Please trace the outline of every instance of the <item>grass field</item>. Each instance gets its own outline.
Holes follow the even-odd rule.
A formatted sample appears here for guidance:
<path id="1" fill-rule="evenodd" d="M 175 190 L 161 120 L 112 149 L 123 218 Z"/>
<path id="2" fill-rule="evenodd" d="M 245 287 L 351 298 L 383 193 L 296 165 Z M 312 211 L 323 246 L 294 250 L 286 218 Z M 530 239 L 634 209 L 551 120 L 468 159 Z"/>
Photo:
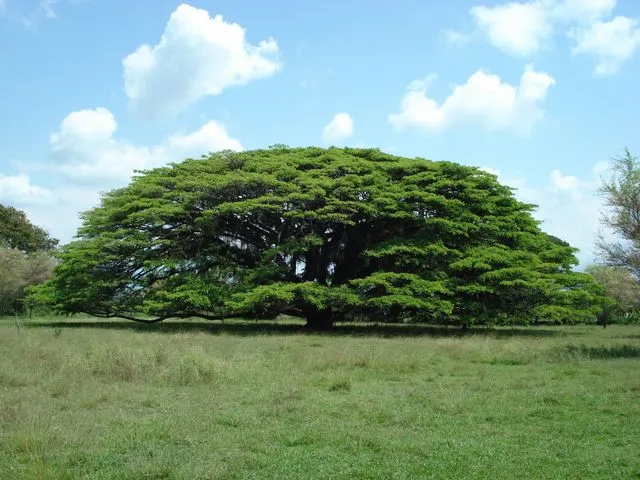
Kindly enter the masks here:
<path id="1" fill-rule="evenodd" d="M 460 331 L 425 327 L 343 327 L 329 334 L 306 334 L 298 325 L 234 324 L 176 322 L 150 326 L 114 321 L 39 319 L 24 321 L 19 334 L 11 318 L 0 320 L 0 479 L 353 479 L 474 478 L 617 479 L 640 478 L 640 328 L 630 326 L 478 330 L 462 335 Z"/>

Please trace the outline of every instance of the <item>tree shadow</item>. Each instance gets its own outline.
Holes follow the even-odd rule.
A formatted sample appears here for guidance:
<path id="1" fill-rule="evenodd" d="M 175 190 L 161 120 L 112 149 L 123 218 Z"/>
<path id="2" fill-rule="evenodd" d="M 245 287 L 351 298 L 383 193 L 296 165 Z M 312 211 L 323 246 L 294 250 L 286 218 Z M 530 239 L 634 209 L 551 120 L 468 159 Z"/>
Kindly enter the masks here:
<path id="1" fill-rule="evenodd" d="M 507 328 L 475 327 L 464 329 L 448 326 L 409 324 L 338 324 L 328 331 L 311 331 L 301 323 L 286 323 L 274 321 L 246 321 L 220 322 L 186 321 L 172 320 L 155 324 L 147 324 L 110 319 L 108 320 L 80 321 L 31 321 L 23 325 L 28 328 L 89 329 L 163 333 L 203 332 L 215 335 L 220 334 L 229 334 L 241 336 L 276 335 L 312 335 L 335 336 L 376 337 L 417 337 L 421 336 L 442 337 L 466 337 L 471 336 L 500 337 L 540 337 L 569 335 L 566 331 L 549 328 L 531 327 L 511 327 Z"/>

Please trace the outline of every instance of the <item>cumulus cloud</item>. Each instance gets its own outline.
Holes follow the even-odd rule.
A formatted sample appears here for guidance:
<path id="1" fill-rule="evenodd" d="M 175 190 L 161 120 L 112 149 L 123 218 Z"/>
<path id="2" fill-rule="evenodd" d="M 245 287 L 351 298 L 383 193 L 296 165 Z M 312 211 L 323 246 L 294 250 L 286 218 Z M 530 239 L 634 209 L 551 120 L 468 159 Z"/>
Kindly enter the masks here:
<path id="1" fill-rule="evenodd" d="M 451 94 L 440 104 L 434 99 L 427 96 L 428 87 L 435 78 L 431 76 L 422 81 L 415 81 L 410 84 L 401 102 L 401 112 L 389 115 L 388 120 L 398 129 L 412 127 L 427 131 L 439 132 L 456 125 L 467 123 L 478 124 L 489 130 L 512 130 L 519 134 L 527 134 L 545 115 L 539 105 L 546 97 L 549 89 L 556 81 L 547 73 L 535 71 L 531 65 L 527 65 L 517 87 L 503 81 L 496 75 L 480 70 L 474 73 L 464 84 L 455 86 Z"/>
<path id="2" fill-rule="evenodd" d="M 92 110 L 82 110 L 70 113 L 61 123 L 59 131 L 50 135 L 50 145 L 53 158 L 57 165 L 58 170 L 72 180 L 80 183 L 109 184 L 126 179 L 136 169 L 140 169 L 153 162 L 152 151 L 148 148 L 135 146 L 123 140 L 117 139 L 113 136 L 117 129 L 117 123 L 111 112 L 103 107 Z"/>
<path id="3" fill-rule="evenodd" d="M 31 180 L 29 176 L 25 174 L 20 174 L 12 176 L 8 176 L 0 173 L 0 202 L 12 205 L 20 206 L 24 206 L 48 203 L 52 197 L 52 192 L 47 189 L 31 184 Z"/>
<path id="4" fill-rule="evenodd" d="M 47 204 L 40 203 L 16 205 L 25 212 L 32 223 L 43 227 L 55 238 L 59 239 L 63 244 L 72 240 L 81 224 L 80 213 L 88 210 L 98 205 L 100 198 L 100 191 L 90 186 L 82 186 L 64 185 L 64 186 L 50 190 L 50 200 Z"/>
<path id="5" fill-rule="evenodd" d="M 544 48 L 553 32 L 553 27 L 547 12 L 540 1 L 524 3 L 512 2 L 492 7 L 480 6 L 474 7 L 469 11 L 477 25 L 493 45 L 507 53 L 515 55 L 527 56 Z"/>
<path id="6" fill-rule="evenodd" d="M 640 45 L 640 20 L 622 16 L 618 16 L 607 22 L 598 22 L 585 28 L 578 28 L 571 31 L 569 35 L 575 40 L 575 45 L 572 51 L 574 55 L 586 54 L 596 57 L 598 62 L 595 68 L 595 73 L 602 76 L 613 75 L 618 71 L 621 65 L 632 57 Z"/>
<path id="7" fill-rule="evenodd" d="M 73 218 L 69 218 L 70 214 L 69 210 L 59 211 L 59 192 L 33 184 L 29 175 L 23 173 L 8 176 L 0 173 L 0 203 L 14 207 L 24 211 L 27 215 L 31 222 L 44 228 L 55 238 L 71 239 L 79 223 L 74 223 Z M 66 234 L 66 238 L 59 235 Z M 75 213 L 79 210 L 71 210 Z"/>
<path id="8" fill-rule="evenodd" d="M 550 179 L 551 187 L 556 190 L 562 190 L 566 191 L 577 190 L 580 186 L 580 181 L 577 177 L 569 175 L 563 175 L 561 171 L 557 169 L 553 169 L 550 175 Z"/>
<path id="9" fill-rule="evenodd" d="M 113 115 L 107 108 L 97 108 L 93 110 L 82 110 L 73 112 L 67 115 L 61 123 L 59 131 L 50 135 L 50 141 L 53 151 L 66 150 L 76 148 L 83 149 L 89 146 L 104 145 L 110 142 L 113 134 L 117 128 L 117 124 Z"/>
<path id="10" fill-rule="evenodd" d="M 190 158 L 199 158 L 208 152 L 224 150 L 243 150 L 242 143 L 228 134 L 225 126 L 214 120 L 208 121 L 195 131 L 186 133 L 175 133 L 156 145 L 146 146 L 137 145 L 117 137 L 117 120 L 106 107 L 72 112 L 63 119 L 58 130 L 49 136 L 53 165 L 37 164 L 31 169 L 40 173 L 58 174 L 71 181 L 63 182 L 62 186 L 48 189 L 34 184 L 26 173 L 10 176 L 0 173 L 0 202 L 23 209 L 34 223 L 45 226 L 53 236 L 67 242 L 71 240 L 80 224 L 79 213 L 97 205 L 100 198 L 100 192 L 122 186 L 129 180 L 134 171 L 156 167 Z"/>
<path id="11" fill-rule="evenodd" d="M 278 44 L 274 39 L 263 40 L 256 45 L 249 43 L 245 37 L 245 28 L 235 23 L 228 23 L 219 15 L 212 18 L 206 10 L 196 8 L 182 3 L 171 15 L 157 45 L 142 45 L 123 60 L 125 91 L 134 110 L 144 116 L 153 117 L 179 113 L 202 98 L 217 95 L 230 86 L 246 84 L 253 80 L 271 76 L 281 68 Z"/>
<path id="12" fill-rule="evenodd" d="M 50 135 L 50 143 L 53 157 L 57 165 L 57 169 L 73 181 L 85 184 L 110 185 L 127 180 L 134 171 L 159 166 L 172 161 L 178 161 L 191 156 L 199 157 L 207 152 L 227 149 L 234 150 L 242 150 L 242 145 L 238 140 L 229 136 L 224 125 L 212 120 L 205 124 L 197 131 L 183 135 L 179 134 L 170 135 L 165 142 L 151 147 L 135 145 L 122 139 L 116 138 L 117 123 L 112 113 L 103 107 L 92 110 L 82 110 L 70 113 L 62 122 L 59 131 Z"/>
<path id="13" fill-rule="evenodd" d="M 209 121 L 198 130 L 192 133 L 184 135 L 172 135 L 168 138 L 165 149 L 169 152 L 181 152 L 186 155 L 203 154 L 210 151 L 225 150 L 230 150 L 239 151 L 243 150 L 242 144 L 236 139 L 229 136 L 224 125 L 215 121 Z"/>
<path id="14" fill-rule="evenodd" d="M 487 39 L 495 47 L 511 55 L 527 57 L 553 46 L 553 37 L 558 30 L 563 30 L 574 43 L 572 50 L 574 55 L 585 54 L 594 56 L 599 61 L 594 72 L 599 75 L 611 75 L 617 72 L 622 63 L 631 58 L 640 44 L 640 29 L 639 20 L 621 15 L 606 21 L 613 13 L 618 0 L 531 0 L 527 2 L 511 2 L 490 6 L 475 6 L 469 12 L 479 30 Z"/>
<path id="15" fill-rule="evenodd" d="M 339 113 L 334 116 L 334 118 L 324 127 L 322 136 L 324 143 L 339 142 L 352 136 L 354 131 L 354 122 L 351 116 L 347 113 Z"/>

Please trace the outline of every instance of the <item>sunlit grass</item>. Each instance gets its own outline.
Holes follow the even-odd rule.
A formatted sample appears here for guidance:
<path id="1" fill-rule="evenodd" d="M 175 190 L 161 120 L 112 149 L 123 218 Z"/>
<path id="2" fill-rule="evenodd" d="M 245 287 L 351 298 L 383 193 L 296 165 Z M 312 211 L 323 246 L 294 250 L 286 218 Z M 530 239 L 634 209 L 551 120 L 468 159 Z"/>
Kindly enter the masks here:
<path id="1" fill-rule="evenodd" d="M 463 335 L 457 330 L 414 327 L 342 327 L 332 334 L 307 334 L 295 323 L 273 326 L 253 322 L 222 324 L 175 322 L 157 326 L 140 326 L 125 322 L 47 319 L 25 320 L 19 334 L 12 319 L 0 320 L 0 479 L 89 478 L 93 479 L 320 478 L 640 478 L 640 327 L 630 326 L 480 330 Z"/>

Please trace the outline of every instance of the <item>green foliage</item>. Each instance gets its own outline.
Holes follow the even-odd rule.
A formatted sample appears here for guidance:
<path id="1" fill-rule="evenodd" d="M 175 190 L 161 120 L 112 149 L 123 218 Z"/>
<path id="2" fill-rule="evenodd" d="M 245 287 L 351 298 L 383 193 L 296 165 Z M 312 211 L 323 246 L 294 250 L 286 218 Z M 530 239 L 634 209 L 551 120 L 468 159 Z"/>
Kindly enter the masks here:
<path id="1" fill-rule="evenodd" d="M 31 286 L 37 285 L 51 278 L 54 266 L 54 259 L 45 252 L 26 253 L 14 248 L 0 247 L 0 316 L 23 311 L 25 306 L 34 307 L 34 302 L 28 305 L 24 304 L 25 295 Z"/>
<path id="2" fill-rule="evenodd" d="M 600 300 L 592 277 L 570 271 L 577 262 L 571 246 L 542 232 L 530 213 L 534 207 L 515 200 L 511 189 L 499 184 L 494 176 L 475 168 L 451 163 L 396 157 L 374 149 L 298 148 L 276 145 L 268 149 L 240 153 L 224 152 L 144 172 L 128 186 L 105 194 L 100 206 L 84 214 L 78 239 L 62 249 L 55 279 L 44 288 L 60 311 L 124 316 L 151 315 L 160 319 L 172 316 L 200 316 L 206 318 L 233 316 L 272 317 L 280 313 L 305 317 L 311 326 L 328 327 L 335 321 L 360 318 L 396 322 L 423 321 L 465 324 L 527 322 L 543 317 L 560 322 L 587 320 L 598 312 Z"/>
<path id="3" fill-rule="evenodd" d="M 594 277 L 604 288 L 607 296 L 615 300 L 618 308 L 625 312 L 634 310 L 640 308 L 640 283 L 628 268 L 618 267 L 613 267 L 605 265 L 589 265 L 585 271 Z"/>
<path id="4" fill-rule="evenodd" d="M 40 284 L 50 278 L 55 264 L 51 254 L 58 244 L 58 240 L 50 237 L 46 231 L 30 222 L 23 211 L 0 204 L 0 315 L 4 315 L 22 311 L 26 307 L 32 308 L 43 303 L 50 304 L 51 296 L 43 298 L 41 294 L 36 294 L 31 302 L 25 303 L 25 296 L 32 286 Z"/>
<path id="5" fill-rule="evenodd" d="M 585 271 L 593 276 L 602 287 L 611 301 L 603 311 L 599 319 L 601 323 L 632 323 L 637 320 L 640 313 L 640 283 L 629 268 L 604 265 L 590 265 Z"/>
<path id="6" fill-rule="evenodd" d="M 54 249 L 58 243 L 58 240 L 51 238 L 45 230 L 32 224 L 27 218 L 25 213 L 12 207 L 8 207 L 0 204 L 0 247 L 12 248 L 27 252 L 44 251 L 48 251 Z"/>

